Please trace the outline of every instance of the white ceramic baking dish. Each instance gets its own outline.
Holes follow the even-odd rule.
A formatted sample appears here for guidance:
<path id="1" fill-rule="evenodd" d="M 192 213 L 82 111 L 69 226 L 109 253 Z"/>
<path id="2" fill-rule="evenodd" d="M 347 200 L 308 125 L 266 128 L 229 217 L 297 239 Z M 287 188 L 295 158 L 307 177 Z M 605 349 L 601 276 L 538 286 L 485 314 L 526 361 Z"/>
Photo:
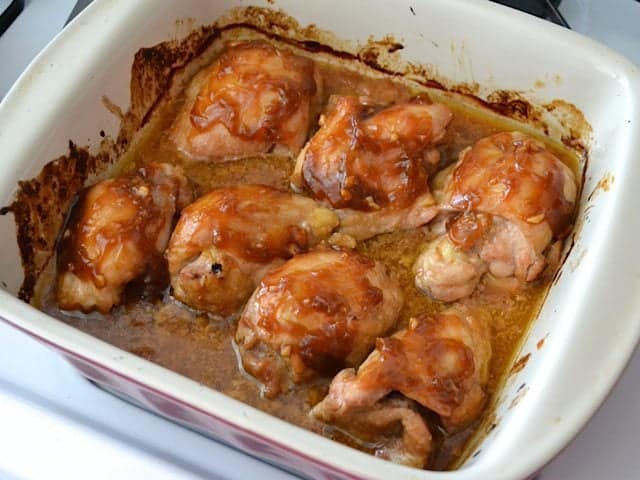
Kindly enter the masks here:
<path id="1" fill-rule="evenodd" d="M 640 227 L 635 181 L 640 177 L 640 76 L 635 66 L 608 49 L 567 30 L 485 1 L 441 0 L 382 1 L 360 0 L 278 0 L 274 3 L 305 25 L 313 23 L 347 40 L 366 41 L 369 35 L 391 35 L 403 41 L 405 59 L 436 66 L 438 74 L 457 82 L 478 82 L 485 93 L 493 89 L 521 90 L 544 103 L 558 97 L 574 104 L 583 112 L 593 129 L 579 221 L 582 225 L 566 263 L 521 351 L 529 361 L 506 385 L 496 406 L 492 428 L 463 466 L 455 472 L 437 473 L 406 468 L 361 453 L 279 420 L 188 379 L 89 336 L 34 309 L 15 297 L 22 276 L 12 216 L 0 217 L 0 281 L 0 318 L 56 349 L 88 377 L 136 399 L 147 408 L 187 424 L 240 449 L 310 478 L 398 478 L 429 479 L 526 478 L 538 470 L 567 444 L 600 405 L 627 363 L 640 334 L 640 250 L 636 245 Z M 247 3 L 240 0 L 184 0 L 180 2 L 97 0 L 63 32 L 30 65 L 0 106 L 0 202 L 10 204 L 18 180 L 34 177 L 47 161 L 66 152 L 68 139 L 95 147 L 100 129 L 115 136 L 119 123 L 101 104 L 103 94 L 125 108 L 129 97 L 129 68 L 135 51 L 187 32 L 179 29 L 212 22 L 230 8 Z M 587 198 L 603 177 L 609 190 Z M 272 8 L 273 2 L 255 2 Z M 189 17 L 195 21 L 175 23 Z"/>

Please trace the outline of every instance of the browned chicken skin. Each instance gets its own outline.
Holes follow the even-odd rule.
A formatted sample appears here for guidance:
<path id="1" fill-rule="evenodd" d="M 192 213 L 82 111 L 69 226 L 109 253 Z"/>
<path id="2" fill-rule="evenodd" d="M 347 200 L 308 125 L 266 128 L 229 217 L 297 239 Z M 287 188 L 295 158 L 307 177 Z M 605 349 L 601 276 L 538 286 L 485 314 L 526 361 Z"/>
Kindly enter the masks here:
<path id="1" fill-rule="evenodd" d="M 366 428 L 368 417 L 373 411 L 378 418 L 390 392 L 398 392 L 440 415 L 444 426 L 451 432 L 466 426 L 478 417 L 486 399 L 485 387 L 488 380 L 491 353 L 490 332 L 485 320 L 480 313 L 458 306 L 439 314 L 430 314 L 411 319 L 408 327 L 387 338 L 378 338 L 375 349 L 358 369 L 345 369 L 336 376 L 325 399 L 313 408 L 312 415 L 323 421 L 339 425 L 351 431 Z M 413 466 L 423 467 L 429 458 L 431 435 L 422 435 L 418 445 L 405 442 L 402 447 L 403 455 L 398 455 L 396 459 Z M 399 414 L 390 417 L 389 430 L 401 417 L 403 429 L 424 430 L 424 420 L 409 408 Z M 375 426 L 380 429 L 380 421 Z"/>
<path id="2" fill-rule="evenodd" d="M 345 366 L 355 366 L 367 356 L 377 337 L 389 331 L 395 324 L 403 302 L 399 285 L 390 278 L 382 265 L 353 251 L 323 249 L 295 257 L 265 276 L 249 301 L 240 319 L 236 335 L 245 369 L 264 384 L 266 395 L 271 397 L 286 389 L 290 379 L 297 383 L 310 378 L 316 373 L 330 374 Z"/>
<path id="3" fill-rule="evenodd" d="M 460 159 L 444 192 L 444 203 L 455 210 L 480 212 L 502 217 L 514 221 L 521 221 L 533 225 L 547 223 L 555 236 L 560 236 L 565 233 L 571 224 L 577 192 L 576 182 L 572 171 L 565 165 L 540 142 L 520 132 L 502 132 L 482 139 L 461 153 Z"/>
<path id="4" fill-rule="evenodd" d="M 171 136 L 178 149 L 192 159 L 222 161 L 249 155 L 271 152 L 297 154 L 305 142 L 315 105 L 320 96 L 321 88 L 320 78 L 313 61 L 276 48 L 264 42 L 254 41 L 230 47 L 222 54 L 212 67 L 196 77 L 188 92 L 189 99 L 172 129 Z"/>
<path id="5" fill-rule="evenodd" d="M 248 298 L 265 273 L 297 253 L 305 251 L 327 237 L 338 224 L 338 220 L 334 213 L 308 198 L 262 185 L 243 185 L 215 190 L 205 195 L 184 209 L 170 240 L 167 256 L 174 297 L 193 307 L 222 315 L 228 315 L 238 310 Z"/>
<path id="6" fill-rule="evenodd" d="M 100 311 L 105 313 L 120 302 L 123 289 L 130 282 L 148 274 L 147 282 L 162 282 L 166 277 L 166 265 L 162 256 L 170 236 L 173 219 L 179 209 L 192 200 L 192 193 L 186 178 L 179 168 L 165 164 L 149 164 L 132 174 L 120 178 L 105 180 L 94 185 L 83 192 L 73 210 L 58 247 L 58 265 L 57 300 L 60 307 L 67 310 Z"/>
<path id="7" fill-rule="evenodd" d="M 463 151 L 457 164 L 435 181 L 442 186 L 434 190 L 443 211 L 455 212 L 447 224 L 447 234 L 428 245 L 414 266 L 417 287 L 437 299 L 445 301 L 452 301 L 471 295 L 485 272 L 497 278 L 513 278 L 518 285 L 537 279 L 548 264 L 551 251 L 555 258 L 557 249 L 549 247 L 568 233 L 572 221 L 577 193 L 577 185 L 572 171 L 539 142 L 519 132 L 504 132 L 481 139 L 474 146 Z"/>
<path id="8" fill-rule="evenodd" d="M 337 210 L 341 218 L 341 231 L 359 240 L 396 229 L 417 227 L 426 223 L 437 213 L 428 185 L 428 171 L 439 162 L 438 152 L 432 147 L 445 135 L 445 129 L 452 117 L 451 112 L 442 104 L 407 103 L 395 105 L 376 112 L 357 97 L 337 96 L 331 99 L 332 106 L 326 116 L 321 119 L 321 128 L 311 139 L 299 155 L 292 179 L 294 187 L 305 190 Z"/>

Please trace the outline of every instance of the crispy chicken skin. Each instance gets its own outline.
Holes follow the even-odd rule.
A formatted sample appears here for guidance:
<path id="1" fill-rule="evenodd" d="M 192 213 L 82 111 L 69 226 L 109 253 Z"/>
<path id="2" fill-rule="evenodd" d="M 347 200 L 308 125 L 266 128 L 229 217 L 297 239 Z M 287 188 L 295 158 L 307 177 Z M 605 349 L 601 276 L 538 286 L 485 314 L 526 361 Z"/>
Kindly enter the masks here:
<path id="1" fill-rule="evenodd" d="M 437 212 L 428 184 L 428 172 L 439 163 L 439 152 L 432 147 L 444 137 L 446 127 L 453 116 L 448 108 L 441 104 L 411 103 L 398 104 L 384 109 L 374 109 L 363 99 L 351 96 L 336 96 L 331 98 L 329 112 L 319 120 L 321 127 L 299 154 L 291 181 L 294 188 L 307 191 L 315 198 L 336 209 L 341 218 L 341 231 L 359 240 L 396 229 L 413 228 L 427 223 Z"/>
<path id="2" fill-rule="evenodd" d="M 306 140 L 314 109 L 321 95 L 321 79 L 313 61 L 276 48 L 264 42 L 254 41 L 231 46 L 223 53 L 211 68 L 196 76 L 187 94 L 188 99 L 183 110 L 179 115 L 170 133 L 172 140 L 180 151 L 193 160 L 224 161 L 250 155 L 273 152 L 294 155 L 298 153 Z"/>
<path id="3" fill-rule="evenodd" d="M 343 367 L 358 365 L 369 353 L 377 337 L 386 333 L 394 326 L 403 303 L 403 298 L 399 285 L 388 275 L 384 266 L 353 251 L 323 249 L 298 255 L 264 277 L 245 308 L 238 325 L 236 337 L 245 370 L 263 383 L 265 396 L 273 397 L 287 388 L 290 380 L 296 383 L 302 382 L 318 374 L 331 374 Z"/>
<path id="4" fill-rule="evenodd" d="M 237 311 L 248 298 L 265 273 L 297 253 L 305 251 L 330 235 L 338 224 L 338 220 L 334 213 L 308 198 L 262 185 L 243 185 L 213 190 L 184 209 L 173 233 L 166 253 L 174 296 L 187 305 L 221 315 L 228 315 Z"/>
<path id="5" fill-rule="evenodd" d="M 163 254 L 170 236 L 173 220 L 179 209 L 191 201 L 192 191 L 181 169 L 167 164 L 149 164 L 132 174 L 118 178 L 101 181 L 85 190 L 73 208 L 58 246 L 58 273 L 56 294 L 58 304 L 62 309 L 87 311 L 96 310 L 105 313 L 120 302 L 123 289 L 128 283 L 142 278 L 145 283 L 163 283 L 167 277 Z"/>
<path id="6" fill-rule="evenodd" d="M 427 246 L 414 265 L 416 287 L 440 301 L 453 301 L 471 295 L 485 272 L 502 279 L 512 278 L 518 286 L 537 279 L 548 264 L 551 256 L 556 257 L 558 241 L 568 233 L 572 221 L 577 193 L 577 185 L 572 171 L 539 142 L 519 132 L 503 132 L 482 139 L 461 153 L 457 164 L 437 178 L 435 194 L 443 211 L 451 213 L 446 234 Z"/>
<path id="7" fill-rule="evenodd" d="M 461 306 L 457 306 L 439 314 L 427 314 L 410 320 L 408 327 L 397 332 L 390 337 L 378 339 L 374 350 L 356 372 L 353 368 L 344 369 L 332 381 L 328 395 L 310 411 L 313 416 L 327 423 L 333 423 L 356 432 L 367 426 L 367 416 L 384 408 L 385 397 L 391 392 L 397 392 L 438 414 L 447 430 L 452 432 L 463 428 L 478 417 L 487 397 L 485 387 L 488 380 L 491 352 L 490 333 L 486 320 L 480 313 Z M 431 439 L 429 434 L 417 440 L 422 443 L 417 455 L 405 455 L 404 462 L 416 466 L 424 466 L 428 458 Z M 421 429 L 420 420 L 410 410 L 391 418 L 389 429 L 398 418 L 405 418 L 402 422 L 405 432 L 408 427 Z M 414 451 L 417 447 L 404 441 L 405 452 Z"/>

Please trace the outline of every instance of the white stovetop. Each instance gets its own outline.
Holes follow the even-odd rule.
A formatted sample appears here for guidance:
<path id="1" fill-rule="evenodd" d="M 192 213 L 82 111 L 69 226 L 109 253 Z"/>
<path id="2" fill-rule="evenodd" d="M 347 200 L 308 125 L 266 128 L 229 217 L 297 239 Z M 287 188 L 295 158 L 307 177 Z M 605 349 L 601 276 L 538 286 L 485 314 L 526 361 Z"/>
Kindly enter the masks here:
<path id="1" fill-rule="evenodd" d="M 93 478 L 139 478 L 170 479 L 210 478 L 231 479 L 259 478 L 263 480 L 292 479 L 291 475 L 129 404 L 95 387 L 81 377 L 56 354 L 23 334 L 0 323 L 0 478 Z M 539 474 L 540 480 L 579 479 L 640 479 L 640 456 L 637 445 L 637 433 L 640 429 L 640 353 L 636 352 L 627 370 L 607 401 L 573 443 Z M 71 0 L 26 0 L 25 10 L 0 40 L 0 99 L 35 54 L 61 29 L 75 2 Z M 640 3 L 634 0 L 563 0 L 561 9 L 574 29 L 591 36 L 617 49 L 640 65 Z M 582 394 L 587 394 L 590 386 L 586 385 Z"/>

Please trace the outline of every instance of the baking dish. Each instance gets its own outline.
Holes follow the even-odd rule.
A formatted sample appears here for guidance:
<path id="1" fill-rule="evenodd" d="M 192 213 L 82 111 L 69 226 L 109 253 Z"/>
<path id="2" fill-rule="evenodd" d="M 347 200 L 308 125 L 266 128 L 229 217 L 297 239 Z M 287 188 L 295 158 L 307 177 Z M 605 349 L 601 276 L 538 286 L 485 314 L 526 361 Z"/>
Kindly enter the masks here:
<path id="1" fill-rule="evenodd" d="M 147 408 L 191 426 L 243 450 L 311 478 L 523 478 L 535 472 L 575 435 L 605 397 L 626 363 L 640 334 L 637 320 L 640 259 L 631 242 L 639 226 L 631 184 L 639 168 L 633 161 L 640 151 L 638 119 L 638 69 L 604 47 L 552 25 L 482 1 L 427 1 L 382 3 L 373 10 L 365 0 L 342 3 L 328 1 L 312 5 L 299 1 L 280 1 L 275 4 L 305 25 L 314 23 L 344 39 L 365 42 L 369 36 L 402 38 L 404 59 L 435 65 L 437 76 L 483 87 L 475 93 L 482 97 L 497 89 L 526 91 L 529 97 L 544 103 L 559 97 L 578 106 L 593 127 L 577 236 L 566 263 L 522 349 L 521 359 L 499 398 L 487 434 L 464 465 L 457 472 L 437 473 L 407 469 L 352 450 L 276 419 L 156 365 L 93 338 L 47 316 L 14 297 L 22 279 L 13 221 L 8 215 L 0 219 L 0 233 L 5 250 L 0 261 L 1 298 L 0 317 L 62 352 L 85 376 L 137 400 Z M 198 25 L 210 23 L 240 2 L 187 1 L 183 2 L 96 2 L 48 47 L 27 70 L 0 107 L 0 146 L 6 160 L 0 167 L 0 191 L 3 204 L 9 204 L 18 180 L 35 176 L 47 161 L 64 153 L 69 139 L 97 148 L 100 129 L 115 137 L 119 122 L 100 102 L 104 94 L 115 104 L 127 107 L 130 62 L 138 48 L 182 35 Z"/>

